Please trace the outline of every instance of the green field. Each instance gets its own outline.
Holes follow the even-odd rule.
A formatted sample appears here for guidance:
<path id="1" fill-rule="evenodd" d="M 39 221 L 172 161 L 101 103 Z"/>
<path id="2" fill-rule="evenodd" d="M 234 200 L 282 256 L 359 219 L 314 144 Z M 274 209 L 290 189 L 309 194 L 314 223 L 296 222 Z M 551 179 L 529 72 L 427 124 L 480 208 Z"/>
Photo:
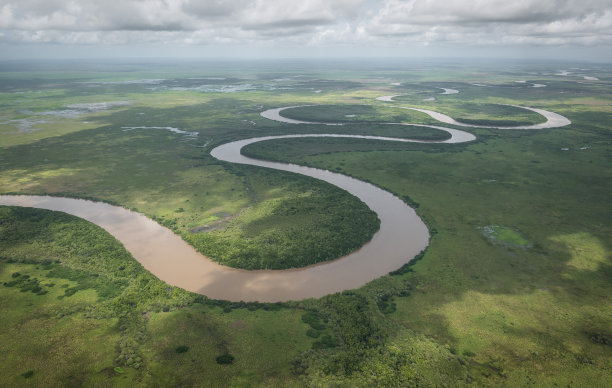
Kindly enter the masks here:
<path id="1" fill-rule="evenodd" d="M 418 114 L 405 110 L 383 106 L 363 105 L 350 104 L 346 105 L 335 104 L 333 105 L 322 105 L 297 107 L 286 109 L 281 112 L 281 116 L 297 120 L 320 122 L 343 123 L 400 123 L 404 122 L 419 123 Z"/>
<path id="2" fill-rule="evenodd" d="M 358 139 L 285 139 L 252 144 L 243 150 L 247 155 L 328 169 L 374 183 L 410 203 L 428 226 L 432 236 L 429 248 L 412 263 L 363 287 L 316 299 L 276 304 L 219 302 L 166 285 L 142 268 L 116 240 L 99 228 L 73 216 L 41 210 L 0 207 L 0 307 L 5 329 L 0 336 L 2 386 L 393 386 L 601 386 L 612 379 L 612 269 L 611 148 L 612 67 L 590 65 L 597 82 L 551 75 L 560 64 L 422 65 L 417 70 L 396 61 L 384 67 L 323 62 L 316 68 L 297 63 L 189 63 L 178 66 L 109 64 L 105 72 L 80 64 L 62 70 L 0 66 L 0 186 L 2 193 L 52 194 L 101 200 L 137 210 L 171 228 L 200 251 L 225 264 L 245 268 L 291 268 L 331 259 L 357 248 L 379 228 L 377 218 L 356 199 L 333 186 L 288 173 L 220 162 L 208 155 L 213 146 L 241 138 L 297 133 L 341 133 L 444 140 L 446 133 L 420 127 L 383 124 L 389 122 L 440 124 L 419 112 L 396 109 L 374 98 L 398 93 L 397 104 L 435 110 L 459 119 L 487 122 L 538 123 L 542 116 L 500 104 L 524 105 L 558 112 L 574 122 L 568 127 L 540 130 L 470 129 L 479 139 L 463 145 L 396 143 Z M 281 124 L 260 117 L 264 109 L 297 105 L 318 105 L 282 111 L 284 116 L 303 120 L 345 122 L 342 126 Z M 548 85 L 538 89 L 513 81 L 526 79 Z M 153 127 L 172 127 L 198 134 L 191 136 Z M 459 94 L 441 95 L 439 87 L 458 89 Z M 75 105 L 122 101 L 115 105 Z"/>
<path id="3" fill-rule="evenodd" d="M 481 228 L 483 235 L 493 242 L 512 246 L 525 247 L 529 247 L 529 242 L 524 239 L 519 233 L 510 228 L 505 227 L 496 225 L 489 225 Z"/>
<path id="4" fill-rule="evenodd" d="M 545 121 L 544 117 L 536 113 L 517 107 L 493 104 L 463 104 L 458 107 L 466 117 L 456 117 L 457 121 L 465 123 L 478 125 L 509 126 L 529 125 L 541 123 Z M 490 119 L 490 117 L 496 117 L 496 119 Z"/>

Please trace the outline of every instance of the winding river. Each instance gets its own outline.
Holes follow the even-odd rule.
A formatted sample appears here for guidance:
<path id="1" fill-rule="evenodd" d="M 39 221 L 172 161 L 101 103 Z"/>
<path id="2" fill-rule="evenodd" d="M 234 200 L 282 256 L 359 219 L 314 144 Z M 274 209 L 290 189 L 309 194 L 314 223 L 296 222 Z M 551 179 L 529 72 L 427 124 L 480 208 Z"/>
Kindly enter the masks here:
<path id="1" fill-rule="evenodd" d="M 293 134 L 245 139 L 221 145 L 210 151 L 213 157 L 227 162 L 253 165 L 307 175 L 333 184 L 356 196 L 378 215 L 381 222 L 380 229 L 369 242 L 356 251 L 336 260 L 297 269 L 248 271 L 222 266 L 203 256 L 177 235 L 141 214 L 105 203 L 69 198 L 42 196 L 0 196 L 0 205 L 25 206 L 66 212 L 99 225 L 119 240 L 134 257 L 150 272 L 169 284 L 216 299 L 271 302 L 305 299 L 359 287 L 402 266 L 427 246 L 429 241 L 428 230 L 415 211 L 394 195 L 371 184 L 338 173 L 291 164 L 272 162 L 250 158 L 241 154 L 241 149 L 248 144 L 279 139 L 313 137 L 354 138 L 401 142 L 432 142 L 407 139 L 375 136 L 336 134 Z M 547 117 L 547 122 L 537 126 L 515 127 L 529 129 L 568 125 L 570 121 L 555 113 L 526 107 Z M 462 130 L 430 125 L 419 125 L 447 131 L 452 137 L 439 143 L 460 143 L 474 140 L 475 136 Z M 260 114 L 265 118 L 292 124 L 314 124 L 310 122 L 289 119 L 279 115 L 287 107 L 268 110 Z M 435 112 L 413 108 L 443 122 L 449 117 Z M 316 123 L 330 125 L 343 125 L 335 123 Z"/>

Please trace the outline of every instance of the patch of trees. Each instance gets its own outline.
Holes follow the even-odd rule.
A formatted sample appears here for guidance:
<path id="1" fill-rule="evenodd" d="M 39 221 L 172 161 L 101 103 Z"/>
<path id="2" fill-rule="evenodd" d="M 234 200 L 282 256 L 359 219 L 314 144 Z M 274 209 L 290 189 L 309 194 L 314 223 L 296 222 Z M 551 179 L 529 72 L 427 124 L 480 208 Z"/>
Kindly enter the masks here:
<path id="1" fill-rule="evenodd" d="M 5 287 L 16 287 L 21 291 L 45 295 L 62 279 L 72 281 L 62 285 L 63 294 L 58 295 L 59 299 L 72 297 L 82 290 L 94 289 L 99 297 L 96 304 L 77 304 L 70 308 L 58 309 L 58 317 L 82 312 L 87 318 L 118 318 L 116 328 L 120 333 L 116 364 L 140 368 L 144 362 L 144 358 L 140 353 L 139 346 L 146 337 L 145 319 L 142 315 L 149 311 L 169 310 L 194 303 L 195 296 L 188 292 L 165 284 L 146 271 L 113 237 L 102 229 L 84 220 L 63 213 L 37 209 L 14 207 L 0 207 L 0 242 L 1 262 L 8 264 L 20 264 L 23 269 L 12 274 L 11 280 L 5 283 Z M 33 277 L 24 273 L 33 267 L 44 272 L 44 277 Z"/>
<path id="2" fill-rule="evenodd" d="M 232 220 L 228 229 L 196 233 L 184 232 L 183 237 L 201 252 L 225 265 L 247 269 L 281 269 L 301 267 L 320 262 L 332 260 L 350 253 L 368 242 L 379 228 L 380 220 L 368 207 L 356 198 L 340 190 L 333 190 L 331 194 L 321 195 L 315 186 L 313 195 L 283 199 L 273 204 L 272 210 L 255 220 L 245 223 L 238 219 Z"/>
<path id="3" fill-rule="evenodd" d="M 494 126 L 492 127 L 500 126 L 507 127 L 518 126 L 533 125 L 533 123 L 526 121 L 504 120 L 480 119 L 458 118 L 457 117 L 456 121 L 461 123 L 473 125 L 486 126 Z"/>

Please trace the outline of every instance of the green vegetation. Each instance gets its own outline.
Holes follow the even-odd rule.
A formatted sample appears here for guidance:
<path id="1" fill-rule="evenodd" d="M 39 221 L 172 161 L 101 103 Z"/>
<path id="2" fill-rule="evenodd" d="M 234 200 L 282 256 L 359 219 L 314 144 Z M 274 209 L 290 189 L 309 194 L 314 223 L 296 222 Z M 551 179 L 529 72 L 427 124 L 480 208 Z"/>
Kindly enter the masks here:
<path id="1" fill-rule="evenodd" d="M 280 199 L 269 200 L 253 208 L 245 209 L 238 218 L 232 219 L 226 228 L 199 233 L 183 233 L 183 238 L 198 249 L 222 264 L 238 268 L 253 269 L 279 269 L 300 267 L 323 261 L 331 260 L 349 253 L 365 244 L 379 228 L 379 221 L 376 216 L 364 203 L 333 186 L 310 179 L 294 178 L 301 187 L 293 192 L 303 192 Z"/>
<path id="2" fill-rule="evenodd" d="M 284 139 L 254 143 L 243 147 L 242 154 L 256 158 L 274 161 L 283 161 L 308 163 L 305 157 L 310 156 L 341 152 L 356 151 L 365 152 L 379 150 L 400 150 L 421 149 L 423 148 L 415 143 L 406 143 L 387 141 L 370 140 L 351 138 L 326 138 L 322 139 L 312 138 L 302 138 L 298 140 L 294 139 Z M 428 152 L 443 152 L 445 146 L 450 152 L 465 147 L 463 145 L 432 144 L 428 146 Z M 347 174 L 347 172 L 344 168 L 346 165 L 346 160 L 340 162 L 330 170 Z"/>
<path id="3" fill-rule="evenodd" d="M 275 304 L 250 304 L 215 301 L 164 284 L 142 268 L 111 235 L 86 221 L 61 213 L 24 208 L 0 207 L 0 280 L 2 284 L 0 309 L 6 328 L 0 335 L 0 341 L 5 357 L 0 369 L 3 384 L 18 386 L 23 378 L 31 378 L 33 384 L 51 386 L 60 381 L 74 385 L 121 384 L 124 377 L 145 386 L 153 384 L 169 385 L 194 384 L 212 378 L 212 386 L 222 386 L 232 379 L 235 371 L 222 370 L 215 357 L 226 355 L 220 360 L 227 361 L 231 353 L 240 354 L 242 372 L 263 376 L 271 372 L 273 381 L 293 381 L 288 365 L 275 372 L 267 370 L 267 363 L 278 364 L 286 357 L 290 357 L 310 347 L 306 334 L 306 325 L 294 318 L 294 313 Z M 8 283 L 23 278 L 37 281 L 47 293 L 20 292 L 19 288 Z M 200 372 L 185 375 L 185 358 Z M 284 329 L 283 334 L 278 335 L 279 323 Z M 110 288 L 118 290 L 111 294 L 104 291 Z M 66 293 L 70 288 L 78 288 L 76 292 Z"/>
<path id="4" fill-rule="evenodd" d="M 344 172 L 376 183 L 398 194 L 406 193 L 420 203 L 419 212 L 438 232 L 423 258 L 398 278 L 410 285 L 405 291 L 411 296 L 393 298 L 396 310 L 387 314 L 393 322 L 454 349 L 459 365 L 442 367 L 438 359 L 439 370 L 466 377 L 463 383 L 523 385 L 531 378 L 545 385 L 555 382 L 595 381 L 612 372 L 607 358 L 612 350 L 588 332 L 606 333 L 612 306 L 602 298 L 610 287 L 609 227 L 606 220 L 610 215 L 605 203 L 611 188 L 607 179 L 609 155 L 594 124 L 591 131 L 555 130 L 532 133 L 491 132 L 484 142 L 471 145 L 461 152 L 432 152 L 428 150 L 331 153 L 334 147 L 326 145 L 320 153 L 288 154 L 305 146 L 301 139 L 282 145 L 279 159 L 285 156 L 293 162 L 331 169 L 342 166 Z M 562 144 L 583 144 L 586 135 L 592 143 L 601 145 L 567 154 L 560 150 Z M 513 225 L 517 228 L 491 227 L 491 236 L 502 244 L 488 244 L 478 226 L 491 224 Z M 360 373 L 367 368 L 362 365 L 345 380 L 358 385 L 373 383 Z M 380 366 L 390 361 L 388 354 L 366 354 L 359 358 Z M 389 339 L 384 349 L 400 349 L 399 354 L 411 354 L 407 347 Z M 385 278 L 363 288 L 390 289 Z M 556 378 L 544 377 L 531 368 L 555 370 Z M 401 381 L 402 366 L 392 371 L 393 382 Z M 378 307 L 384 313 L 390 304 L 377 298 Z M 255 154 L 268 152 L 253 145 L 248 152 Z M 526 357 L 538 366 L 525 365 Z M 435 358 L 435 351 L 431 349 L 425 354 Z M 585 205 L 576 208 L 576 197 Z M 436 385 L 428 376 L 426 384 Z M 521 249 L 530 243 L 533 249 Z M 347 374 L 342 369 L 335 374 Z M 555 353 L 561 347 L 566 351 Z"/>
<path id="5" fill-rule="evenodd" d="M 347 124 L 351 126 L 334 126 L 332 132 L 327 125 L 324 133 L 336 133 L 359 134 L 386 136 L 424 140 L 445 140 L 451 136 L 445 131 L 431 128 L 403 125 L 389 125 L 402 123 L 421 124 L 430 122 L 420 114 L 414 111 L 398 109 L 395 107 L 363 105 L 312 105 L 285 109 L 281 112 L 281 116 L 288 118 L 310 122 Z"/>
<path id="6" fill-rule="evenodd" d="M 219 355 L 216 359 L 216 362 L 221 365 L 230 364 L 232 364 L 234 360 L 234 356 L 233 356 L 229 354 L 224 354 L 220 356 Z"/>
<path id="7" fill-rule="evenodd" d="M 121 68 L 122 72 L 0 70 L 0 184 L 3 192 L 67 195 L 103 200 L 141 211 L 185 237 L 216 236 L 209 246 L 218 248 L 228 240 L 227 253 L 244 237 L 261 256 L 268 255 L 270 244 L 257 237 L 292 225 L 291 211 L 305 227 L 293 242 L 288 235 L 274 238 L 297 249 L 310 236 L 345 243 L 331 231 L 313 228 L 327 224 L 354 231 L 350 198 L 326 185 L 287 173 L 221 163 L 207 155 L 213 145 L 240 138 L 291 133 L 350 133 L 409 137 L 417 127 L 382 125 L 396 114 L 405 115 L 404 122 L 436 123 L 418 112 L 397 112 L 375 96 L 406 93 L 401 103 L 435 110 L 460 118 L 534 123 L 542 119 L 528 112 L 494 104 L 512 104 L 539 107 L 565 115 L 575 123 L 569 127 L 538 131 L 475 129 L 478 141 L 468 144 L 401 144 L 350 139 L 292 139 L 254 144 L 245 149 L 248 154 L 339 171 L 379 185 L 414 205 L 433 233 L 429 247 L 411 263 L 358 289 L 310 300 L 275 304 L 216 301 L 166 285 L 147 272 L 106 232 L 84 221 L 57 212 L 0 207 L 0 312 L 2 316 L 0 385 L 13 386 L 341 386 L 597 386 L 612 379 L 611 303 L 612 253 L 609 195 L 612 190 L 609 122 L 612 118 L 611 69 L 593 65 L 601 82 L 583 84 L 551 75 L 558 64 L 507 66 L 435 67 L 421 72 L 397 63 L 374 70 L 359 65 L 308 67 L 254 64 L 248 71 L 244 65 Z M 364 106 L 362 122 L 336 126 L 279 124 L 259 117 L 264 108 L 321 103 L 328 108 L 313 111 L 337 120 L 356 121 L 345 108 Z M 128 100 L 132 104 L 74 117 L 62 117 L 21 132 L 11 120 L 40 119 L 40 112 L 63 110 L 69 104 Z M 196 138 L 157 129 L 121 130 L 123 126 L 167 126 L 200 133 Z M 529 74 L 546 88 L 533 88 L 513 82 Z M 167 79 L 159 84 L 105 83 L 147 78 Z M 224 85 L 253 87 L 233 92 L 207 91 Z M 193 77 L 228 77 L 203 87 Z M 441 95 L 436 87 L 455 88 L 460 94 Z M 267 86 L 281 78 L 275 90 Z M 391 88 L 389 80 L 403 84 Z"/>
<path id="8" fill-rule="evenodd" d="M 285 109 L 281 112 L 281 116 L 297 120 L 321 122 L 356 122 L 380 120 L 380 116 L 375 107 L 368 105 L 317 105 L 313 106 L 305 106 Z"/>
<path id="9" fill-rule="evenodd" d="M 530 122 L 525 121 L 503 120 L 477 119 L 461 118 L 457 118 L 456 121 L 466 124 L 481 126 L 490 126 L 495 127 L 499 126 L 502 127 L 523 126 L 533 124 Z"/>
<path id="10" fill-rule="evenodd" d="M 202 253 L 227 265 L 250 269 L 299 267 L 340 257 L 368 242 L 378 228 L 379 222 L 375 214 L 355 198 L 329 184 L 292 174 L 218 162 L 201 148 L 194 147 L 199 141 L 185 141 L 180 137 L 160 130 L 124 132 L 113 127 L 97 129 L 43 140 L 35 146 L 18 146 L 7 149 L 0 160 L 0 180 L 6 192 L 61 195 L 102 200 L 139 211 L 179 233 Z M 217 230 L 211 231 L 204 227 L 223 213 L 240 217 L 228 217 L 227 222 L 216 225 Z M 23 171 L 30 171 L 26 176 L 22 176 Z"/>
<path id="11" fill-rule="evenodd" d="M 547 121 L 543 116 L 531 111 L 513 106 L 493 104 L 460 104 L 457 108 L 461 110 L 462 116 L 456 117 L 456 120 L 463 123 L 484 126 L 488 125 L 495 126 L 511 126 L 532 125 Z"/>
<path id="12" fill-rule="evenodd" d="M 297 120 L 316 122 L 353 123 L 371 123 L 390 122 L 394 123 L 405 122 L 417 122 L 413 114 L 409 111 L 382 106 L 379 107 L 370 105 L 324 105 L 302 106 L 283 110 L 280 114 L 284 117 Z"/>
<path id="13" fill-rule="evenodd" d="M 480 228 L 484 236 L 493 242 L 510 245 L 521 247 L 529 247 L 529 242 L 522 237 L 519 233 L 510 228 L 494 225 L 481 227 Z"/>

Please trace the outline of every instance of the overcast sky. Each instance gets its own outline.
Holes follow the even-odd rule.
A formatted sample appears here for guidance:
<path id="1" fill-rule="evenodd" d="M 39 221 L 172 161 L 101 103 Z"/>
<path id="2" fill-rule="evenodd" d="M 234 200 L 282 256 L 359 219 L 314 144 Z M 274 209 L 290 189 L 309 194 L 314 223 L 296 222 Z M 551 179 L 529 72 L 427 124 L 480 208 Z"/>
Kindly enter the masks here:
<path id="1" fill-rule="evenodd" d="M 612 0 L 606 0 L 260 0 L 0 0 L 0 47 L 3 59 L 42 57 L 164 57 L 173 56 L 215 58 L 220 57 L 306 57 L 381 56 L 404 57 L 440 56 L 467 57 L 527 57 L 601 61 L 612 61 Z"/>

